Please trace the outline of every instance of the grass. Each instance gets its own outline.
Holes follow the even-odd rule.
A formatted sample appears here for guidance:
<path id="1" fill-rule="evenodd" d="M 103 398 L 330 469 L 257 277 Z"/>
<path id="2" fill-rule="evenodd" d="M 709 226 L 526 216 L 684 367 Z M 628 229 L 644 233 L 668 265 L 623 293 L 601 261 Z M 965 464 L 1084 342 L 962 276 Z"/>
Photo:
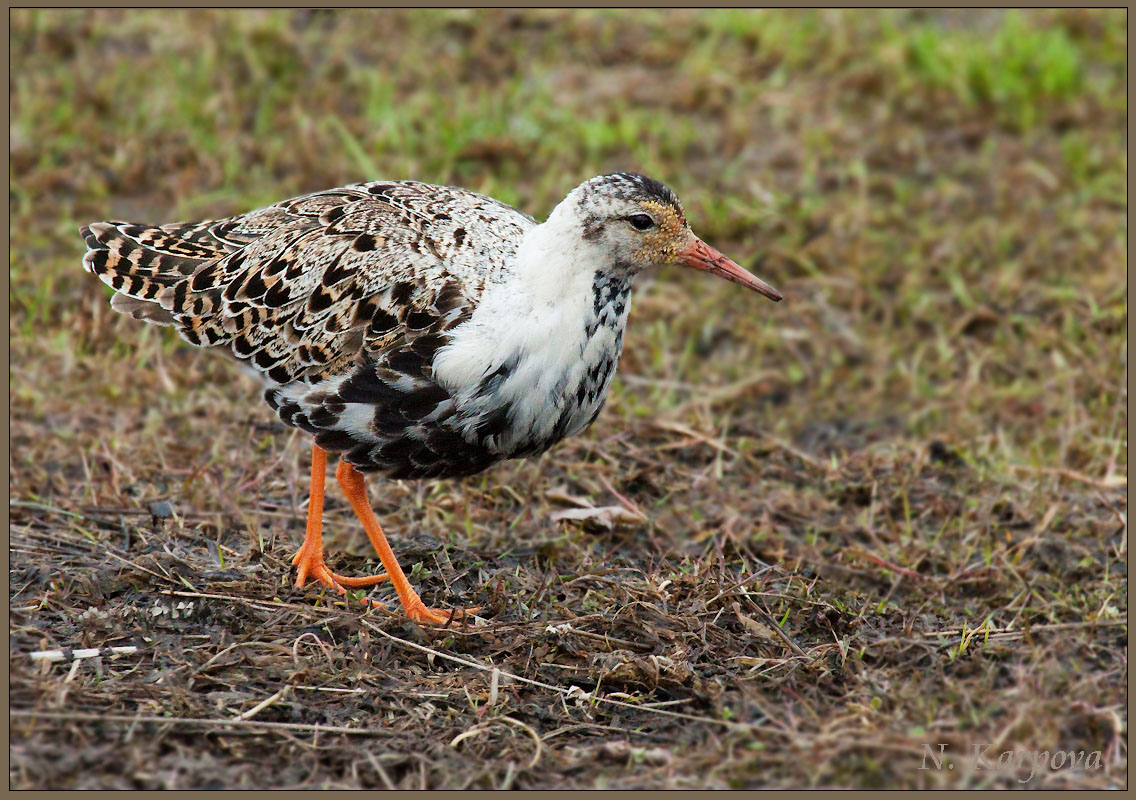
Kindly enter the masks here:
<path id="1" fill-rule="evenodd" d="M 693 11 L 167 12 L 13 11 L 10 152 L 10 643 L 13 787 L 856 787 L 1114 787 L 1127 786 L 1127 293 L 1126 14 L 1122 11 Z M 595 427 L 544 456 L 454 483 L 375 483 L 370 497 L 427 602 L 486 604 L 492 624 L 466 632 L 432 632 L 292 586 L 287 563 L 303 532 L 307 443 L 263 408 L 253 383 L 213 356 L 111 312 L 104 287 L 80 270 L 79 224 L 114 217 L 150 222 L 225 216 L 308 191 L 384 176 L 463 184 L 542 216 L 580 180 L 610 169 L 640 169 L 676 188 L 697 233 L 784 292 L 778 307 L 698 276 L 663 270 L 639 280 L 618 379 Z M 920 769 L 927 743 L 961 754 L 984 742 L 1009 751 L 1100 751 L 1100 769 Z M 332 566 L 352 575 L 373 561 L 342 497 L 328 497 Z M 612 528 L 549 519 L 572 498 L 640 508 L 648 521 Z M 138 656 L 37 666 L 27 656 L 36 649 L 137 644 Z"/>

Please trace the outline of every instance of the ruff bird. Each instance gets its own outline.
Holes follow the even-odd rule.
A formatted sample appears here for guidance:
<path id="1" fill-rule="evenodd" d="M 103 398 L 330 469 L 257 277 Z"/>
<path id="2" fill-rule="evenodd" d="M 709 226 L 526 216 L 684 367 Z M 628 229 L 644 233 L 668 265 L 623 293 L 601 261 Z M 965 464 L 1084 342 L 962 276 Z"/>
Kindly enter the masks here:
<path id="1" fill-rule="evenodd" d="M 152 226 L 116 221 L 94 223 L 80 230 L 88 248 L 82 265 L 115 290 L 112 308 L 155 325 L 171 326 L 192 345 L 221 349 L 263 378 L 265 400 L 283 421 L 314 438 L 306 538 L 293 560 L 298 589 L 311 577 L 340 593 L 390 580 L 408 617 L 440 625 L 474 609 L 451 612 L 428 608 L 408 582 L 366 497 L 365 473 L 401 479 L 450 478 L 473 475 L 502 460 L 539 454 L 591 425 L 603 405 L 621 351 L 633 280 L 643 270 L 675 263 L 733 281 L 777 301 L 780 293 L 692 234 L 678 197 L 661 182 L 637 174 L 619 173 L 594 177 L 572 190 L 542 224 L 506 204 L 465 189 L 407 181 L 377 181 L 317 192 L 226 219 Z M 327 453 L 338 455 L 336 477 L 382 562 L 385 574 L 350 578 L 330 571 L 323 556 L 322 517 Z"/>

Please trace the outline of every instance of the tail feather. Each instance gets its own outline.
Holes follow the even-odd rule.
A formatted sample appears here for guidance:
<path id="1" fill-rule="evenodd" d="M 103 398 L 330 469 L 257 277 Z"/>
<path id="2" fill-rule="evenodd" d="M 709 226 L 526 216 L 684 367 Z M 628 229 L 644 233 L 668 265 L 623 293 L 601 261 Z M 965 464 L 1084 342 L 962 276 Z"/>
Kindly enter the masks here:
<path id="1" fill-rule="evenodd" d="M 206 234 L 211 223 L 179 224 L 155 227 L 109 220 L 82 227 L 80 231 L 88 248 L 83 260 L 84 270 L 93 273 L 117 292 L 111 303 L 115 310 L 158 325 L 171 325 L 176 323 L 169 309 L 162 307 L 159 297 L 163 290 L 185 282 L 202 265 L 227 254 L 228 250 L 217 240 L 210 241 Z"/>
<path id="2" fill-rule="evenodd" d="M 111 298 L 110 307 L 120 313 L 126 314 L 136 319 L 162 326 L 171 326 L 176 324 L 173 314 L 156 303 L 132 297 L 122 293 L 117 293 Z"/>

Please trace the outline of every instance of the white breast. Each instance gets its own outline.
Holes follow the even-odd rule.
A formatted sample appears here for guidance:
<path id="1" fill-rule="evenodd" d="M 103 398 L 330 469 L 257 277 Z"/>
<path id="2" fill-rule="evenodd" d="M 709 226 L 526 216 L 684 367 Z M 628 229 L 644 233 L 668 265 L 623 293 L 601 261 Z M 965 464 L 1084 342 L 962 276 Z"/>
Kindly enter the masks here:
<path id="1" fill-rule="evenodd" d="M 579 262 L 563 263 L 570 258 L 587 259 L 590 253 L 555 249 L 557 243 L 535 235 L 544 225 L 530 232 L 518 253 L 518 266 L 511 279 L 487 288 L 471 318 L 453 331 L 453 342 L 438 352 L 433 364 L 434 377 L 455 397 L 457 423 L 465 438 L 506 456 L 541 451 L 565 436 L 580 433 L 595 416 L 607 392 L 622 346 L 622 332 L 626 319 L 631 275 L 620 288 L 620 295 L 604 308 L 596 309 L 595 292 L 596 270 Z M 486 421 L 500 420 L 506 414 L 507 424 L 491 425 Z"/>

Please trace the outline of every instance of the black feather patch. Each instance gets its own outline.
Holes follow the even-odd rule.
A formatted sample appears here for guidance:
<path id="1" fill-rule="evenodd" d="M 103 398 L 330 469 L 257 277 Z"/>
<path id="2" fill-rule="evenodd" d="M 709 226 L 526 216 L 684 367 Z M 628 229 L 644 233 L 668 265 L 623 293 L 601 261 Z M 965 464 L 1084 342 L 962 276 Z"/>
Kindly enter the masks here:
<path id="1" fill-rule="evenodd" d="M 92 252 L 91 259 L 91 264 L 92 270 L 96 275 L 103 274 L 106 270 L 109 258 L 109 252 L 103 248 Z"/>
<path id="2" fill-rule="evenodd" d="M 395 329 L 399 323 L 398 319 L 384 309 L 378 308 L 375 312 L 371 320 L 370 329 L 373 333 L 380 334 L 385 334 Z"/>
<path id="3" fill-rule="evenodd" d="M 285 366 L 281 364 L 270 369 L 267 374 L 270 379 L 280 384 L 287 384 L 293 379 L 290 371 Z"/>
<path id="4" fill-rule="evenodd" d="M 315 443 L 327 450 L 335 452 L 340 452 L 354 448 L 358 445 L 358 440 L 353 437 L 349 432 L 338 430 L 318 429 L 315 432 Z"/>
<path id="5" fill-rule="evenodd" d="M 499 435 L 509 428 L 509 418 L 512 410 L 511 405 L 505 404 L 486 415 L 484 419 L 476 426 L 476 435 L 481 439 L 485 439 L 489 437 Z"/>
<path id="6" fill-rule="evenodd" d="M 354 273 L 353 269 L 344 265 L 340 257 L 326 269 L 322 277 L 321 282 L 322 286 L 327 287 L 334 286 L 349 277 Z"/>
<path id="7" fill-rule="evenodd" d="M 406 305 L 417 289 L 414 284 L 409 282 L 400 282 L 395 284 L 391 291 L 391 300 L 393 305 L 398 306 L 402 306 Z"/>
<path id="8" fill-rule="evenodd" d="M 411 349 L 405 348 L 388 353 L 385 357 L 385 362 L 387 367 L 397 373 L 408 376 L 417 377 L 422 375 L 425 366 L 424 359 Z"/>
<path id="9" fill-rule="evenodd" d="M 256 299 L 261 297 L 266 293 L 268 288 L 264 281 L 262 274 L 258 271 L 254 271 L 249 275 L 239 295 L 249 299 Z"/>
<path id="10" fill-rule="evenodd" d="M 448 341 L 447 337 L 440 334 L 429 334 L 419 336 L 410 342 L 407 348 L 418 357 L 424 366 L 432 363 L 438 349 L 444 346 Z"/>
<path id="11" fill-rule="evenodd" d="M 254 351 L 254 347 L 243 334 L 233 339 L 232 348 L 235 354 L 243 358 L 247 358 L 253 355 Z"/>
<path id="12" fill-rule="evenodd" d="M 478 387 L 477 393 L 481 395 L 488 395 L 496 392 L 502 383 L 515 368 L 518 360 L 514 358 L 506 361 L 500 365 L 491 373 L 483 378 Z"/>
<path id="13" fill-rule="evenodd" d="M 463 304 L 465 300 L 457 283 L 452 281 L 445 284 L 439 292 L 433 306 L 443 314 L 456 308 Z"/>
<path id="14" fill-rule="evenodd" d="M 270 308 L 280 308 L 288 304 L 291 299 L 287 281 L 283 280 L 279 280 L 273 286 L 268 289 L 263 298 L 263 303 Z"/>
<path id="15" fill-rule="evenodd" d="M 376 249 L 377 243 L 375 236 L 368 234 L 361 234 L 354 240 L 353 245 L 354 250 L 361 252 L 369 252 Z"/>
<path id="16" fill-rule="evenodd" d="M 428 311 L 424 310 L 409 313 L 406 318 L 407 327 L 411 330 L 423 330 L 428 328 L 436 322 L 438 318 Z"/>
<path id="17" fill-rule="evenodd" d="M 308 312 L 315 314 L 330 308 L 334 301 L 333 295 L 321 289 L 316 289 L 309 298 L 307 305 Z"/>
<path id="18" fill-rule="evenodd" d="M 279 362 L 283 356 L 274 357 L 264 349 L 256 352 L 252 360 L 257 367 L 263 370 L 269 370 Z"/>
<path id="19" fill-rule="evenodd" d="M 379 406 L 398 401 L 402 398 L 402 393 L 380 379 L 373 365 L 367 365 L 355 371 L 343 384 L 337 392 L 340 401 L 346 403 L 363 403 Z"/>
<path id="20" fill-rule="evenodd" d="M 450 398 L 449 393 L 444 388 L 432 383 L 426 387 L 407 393 L 399 404 L 398 409 L 409 419 L 418 420 L 432 413 L 438 405 Z"/>

